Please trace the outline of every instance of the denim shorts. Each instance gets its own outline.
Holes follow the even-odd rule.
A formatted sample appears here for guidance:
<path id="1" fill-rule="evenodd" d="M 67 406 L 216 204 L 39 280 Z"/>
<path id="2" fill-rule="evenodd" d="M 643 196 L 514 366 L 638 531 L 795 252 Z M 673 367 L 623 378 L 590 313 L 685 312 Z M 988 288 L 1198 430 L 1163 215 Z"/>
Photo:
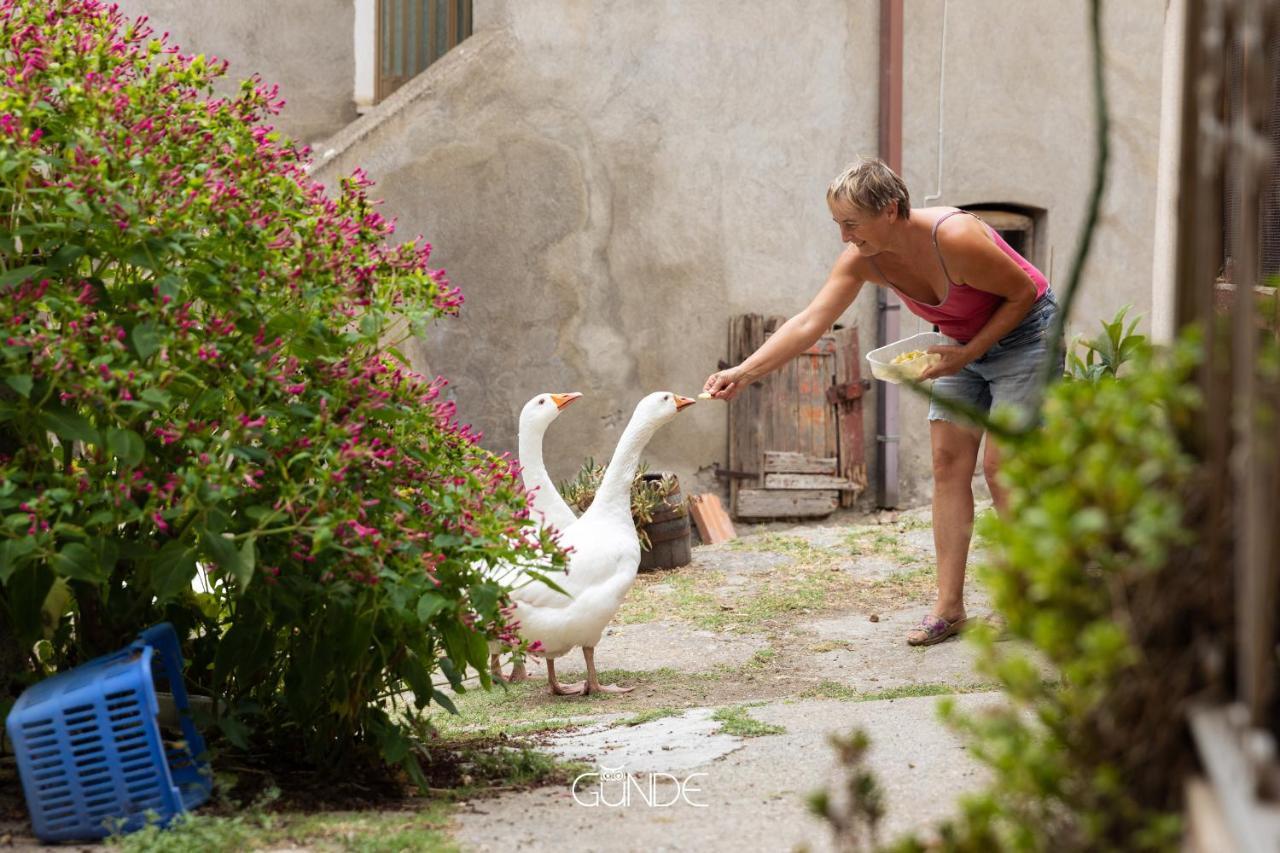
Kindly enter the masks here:
<path id="1" fill-rule="evenodd" d="M 937 378 L 932 383 L 929 419 L 969 424 L 968 419 L 958 412 L 948 410 L 938 402 L 940 398 L 955 400 L 988 413 L 995 405 L 1008 405 L 1021 408 L 1025 416 L 1038 409 L 1044 376 L 1050 330 L 1058 309 L 1056 300 L 1050 289 L 1036 302 L 1023 320 L 979 358 L 968 364 L 956 374 Z M 1065 353 L 1060 351 L 1058 369 L 1060 374 L 1065 362 Z"/>

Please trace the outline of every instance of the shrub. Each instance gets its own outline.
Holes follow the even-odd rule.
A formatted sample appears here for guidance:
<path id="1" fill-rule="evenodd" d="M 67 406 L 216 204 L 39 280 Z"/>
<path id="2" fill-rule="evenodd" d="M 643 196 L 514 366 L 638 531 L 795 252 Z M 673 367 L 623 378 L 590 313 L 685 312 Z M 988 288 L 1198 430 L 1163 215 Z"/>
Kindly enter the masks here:
<path id="1" fill-rule="evenodd" d="M 1096 380 L 1106 376 L 1115 377 L 1123 364 L 1131 360 L 1146 344 L 1146 336 L 1133 333 L 1138 323 L 1138 317 L 1125 326 L 1124 319 L 1130 305 L 1119 310 L 1111 322 L 1102 322 L 1103 331 L 1091 339 L 1078 335 L 1067 358 L 1067 376 L 1072 379 L 1083 380 Z"/>
<path id="2" fill-rule="evenodd" d="M 307 155 L 265 123 L 280 106 L 275 90 L 249 79 L 234 98 L 213 98 L 211 84 L 226 64 L 184 54 L 97 0 L 0 0 L 0 44 L 6 70 L 0 90 L 0 214 L 5 220 L 0 277 L 0 607 L 24 681 L 117 647 L 150 622 L 167 617 L 183 632 L 192 687 L 219 698 L 222 731 L 242 745 L 254 728 L 280 750 L 297 746 L 330 764 L 361 744 L 377 743 L 384 760 L 411 764 L 402 716 L 390 714 L 385 700 L 411 688 L 416 708 L 447 699 L 431 682 L 438 666 L 456 687 L 468 666 L 487 684 L 486 639 L 513 641 L 503 589 L 483 576 L 484 564 L 506 559 L 564 561 L 551 543 L 528 529 L 526 498 L 510 461 L 484 451 L 441 393 L 445 383 L 412 374 L 388 340 L 394 327 L 421 334 L 432 319 L 456 314 L 462 297 L 428 262 L 431 246 L 418 240 L 390 246 L 393 225 L 374 210 L 362 173 L 343 180 L 333 198 L 306 175 Z M 210 573 L 206 592 L 191 588 L 199 565 Z"/>
<path id="3" fill-rule="evenodd" d="M 963 715 L 945 701 L 943 714 L 968 736 L 975 754 L 995 772 L 990 789 L 965 803 L 963 817 L 942 827 L 942 850 L 1161 850 L 1177 844 L 1182 781 L 1195 760 L 1184 722 L 1188 701 L 1213 687 L 1213 675 L 1199 658 L 1203 639 L 1227 630 L 1222 585 L 1213 580 L 1191 533 L 1201 523 L 1189 429 L 1200 400 L 1191 376 L 1199 360 L 1199 345 L 1190 338 L 1164 354 L 1136 345 L 1130 371 L 1091 382 L 1058 382 L 1047 395 L 1042 427 L 1004 444 L 1002 475 L 1010 490 L 1008 518 L 989 517 L 984 524 L 992 557 L 978 570 L 1011 636 L 1025 641 L 1037 654 L 995 645 L 990 631 L 973 632 L 981 647 L 979 670 L 998 680 L 1011 705 L 979 715 Z M 925 849 L 913 838 L 894 849 Z"/>

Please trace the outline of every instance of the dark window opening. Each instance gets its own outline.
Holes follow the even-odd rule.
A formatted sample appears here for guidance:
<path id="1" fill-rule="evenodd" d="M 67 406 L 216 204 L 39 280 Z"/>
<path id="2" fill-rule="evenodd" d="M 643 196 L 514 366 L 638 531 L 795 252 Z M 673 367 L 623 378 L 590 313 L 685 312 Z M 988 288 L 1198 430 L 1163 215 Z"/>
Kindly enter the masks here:
<path id="1" fill-rule="evenodd" d="M 994 229 L 1015 251 L 1034 265 L 1051 279 L 1051 270 L 1046 267 L 1044 230 L 1045 210 L 1009 203 L 992 202 L 960 206 L 965 210 L 976 215 Z"/>
<path id="2" fill-rule="evenodd" d="M 379 103 L 470 35 L 472 31 L 472 0 L 378 0 L 376 18 L 378 24 L 376 98 Z"/>

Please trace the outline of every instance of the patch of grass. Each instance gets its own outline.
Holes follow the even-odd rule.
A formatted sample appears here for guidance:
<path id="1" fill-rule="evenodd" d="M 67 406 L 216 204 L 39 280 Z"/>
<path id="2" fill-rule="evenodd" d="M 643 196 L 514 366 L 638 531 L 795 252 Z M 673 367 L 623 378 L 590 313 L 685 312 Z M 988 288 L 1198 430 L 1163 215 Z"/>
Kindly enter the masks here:
<path id="1" fill-rule="evenodd" d="M 807 651 L 819 654 L 837 650 L 852 650 L 853 646 L 849 641 L 841 641 L 825 640 L 810 645 L 806 647 Z"/>
<path id="2" fill-rule="evenodd" d="M 860 694 L 850 686 L 831 680 L 823 680 L 818 684 L 800 694 L 802 698 L 822 698 L 827 699 L 850 700 L 858 698 Z"/>
<path id="3" fill-rule="evenodd" d="M 957 685 L 937 683 L 908 684 L 873 692 L 858 691 L 848 685 L 829 680 L 825 680 L 800 694 L 802 698 L 821 698 L 860 702 L 946 695 L 956 695 L 1000 690 L 999 685 L 991 683 L 976 683 Z"/>
<path id="4" fill-rule="evenodd" d="M 372 853 L 397 853 L 401 851 L 455 851 L 460 849 L 445 833 L 451 806 L 437 802 L 423 802 L 421 810 L 410 812 L 328 812 L 315 814 L 271 813 L 262 805 L 256 805 L 241 814 L 229 816 L 186 814 L 175 819 L 166 830 L 151 826 L 133 834 L 108 838 L 110 848 L 135 853 L 187 853 L 194 850 L 253 850 L 277 847 L 298 847 L 326 851 L 366 851 Z"/>
<path id="5" fill-rule="evenodd" d="M 720 731 L 724 733 L 745 738 L 772 735 L 785 733 L 785 727 L 772 724 L 763 723 L 748 716 L 746 704 L 717 709 L 712 718 L 721 723 Z"/>
<path id="6" fill-rule="evenodd" d="M 746 662 L 745 667 L 751 669 L 762 669 L 766 668 L 773 663 L 777 656 L 777 650 L 771 647 L 765 647 L 754 652 L 750 659 Z"/>
<path id="7" fill-rule="evenodd" d="M 891 595 L 896 598 L 911 601 L 929 600 L 936 592 L 936 573 L 933 565 L 925 565 L 905 571 L 898 572 L 875 582 L 872 587 L 875 591 Z"/>
<path id="8" fill-rule="evenodd" d="M 650 573 L 639 577 L 615 617 L 615 621 L 622 624 L 646 623 L 666 619 L 687 620 L 699 614 L 717 611 L 720 605 L 712 591 L 725 582 L 723 572 L 705 570 L 683 571 L 678 570 Z"/>
<path id="9" fill-rule="evenodd" d="M 624 726 L 633 727 L 659 719 L 666 718 L 678 715 L 683 712 L 679 709 L 666 707 L 643 710 L 620 724 Z"/>
<path id="10" fill-rule="evenodd" d="M 744 633 L 756 631 L 766 622 L 779 621 L 798 614 L 808 614 L 844 608 L 857 601 L 858 581 L 846 572 L 831 571 L 832 558 L 815 563 L 798 563 L 760 574 L 760 584 L 734 601 L 731 609 L 718 609 L 699 614 L 694 621 L 700 627 L 711 630 Z"/>
<path id="11" fill-rule="evenodd" d="M 802 537 L 773 533 L 767 533 L 731 540 L 725 547 L 729 550 L 738 551 L 765 552 L 785 555 L 801 559 L 810 560 L 830 554 L 829 550 L 816 546 Z"/>

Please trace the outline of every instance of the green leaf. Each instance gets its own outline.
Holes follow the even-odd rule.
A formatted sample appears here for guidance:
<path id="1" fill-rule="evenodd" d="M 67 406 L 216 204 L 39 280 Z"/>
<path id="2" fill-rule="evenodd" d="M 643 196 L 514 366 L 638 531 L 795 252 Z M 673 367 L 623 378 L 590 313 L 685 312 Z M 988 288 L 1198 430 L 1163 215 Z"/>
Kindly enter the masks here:
<path id="1" fill-rule="evenodd" d="M 464 670 L 468 660 L 468 646 L 467 633 L 457 621 L 447 621 L 443 626 L 442 633 L 446 654 L 448 658 L 459 671 Z"/>
<path id="2" fill-rule="evenodd" d="M 399 672 L 408 684 L 415 697 L 415 705 L 419 710 L 429 703 L 434 691 L 429 671 L 421 658 L 412 654 L 406 657 L 399 667 Z"/>
<path id="3" fill-rule="evenodd" d="M 29 374 L 17 374 L 8 376 L 5 380 L 7 384 L 21 396 L 24 398 L 29 398 L 33 383 L 33 377 Z"/>
<path id="4" fill-rule="evenodd" d="M 41 611 L 44 639 L 48 640 L 52 638 L 56 630 L 74 597 L 72 590 L 65 578 L 57 578 L 51 587 L 42 604 Z"/>
<path id="5" fill-rule="evenodd" d="M 196 572 L 195 550 L 179 540 L 172 540 L 162 547 L 155 557 L 151 569 L 151 585 L 158 598 L 163 602 L 175 597 L 188 588 Z"/>
<path id="6" fill-rule="evenodd" d="M 167 392 L 163 390 L 155 388 L 148 388 L 139 393 L 139 398 L 160 408 L 168 407 L 172 396 Z"/>
<path id="7" fill-rule="evenodd" d="M 256 537 L 250 535 L 242 545 L 239 552 L 238 568 L 235 572 L 235 577 L 240 586 L 241 591 L 246 589 L 252 579 L 256 564 Z"/>
<path id="8" fill-rule="evenodd" d="M 417 604 L 417 612 L 418 618 L 421 622 L 426 623 L 446 606 L 447 602 L 445 598 L 438 594 L 433 592 L 427 592 L 422 595 Z"/>
<path id="9" fill-rule="evenodd" d="M 19 643 L 28 648 L 44 635 L 41 620 L 41 608 L 56 578 L 46 565 L 36 561 L 23 566 L 10 577 L 6 587 L 11 616 L 13 620 L 12 627 L 19 639 Z"/>
<path id="10" fill-rule="evenodd" d="M 245 750 L 249 748 L 248 738 L 250 730 L 242 721 L 228 715 L 219 718 L 217 724 L 230 743 L 240 749 Z"/>
<path id="11" fill-rule="evenodd" d="M 218 533 L 206 529 L 201 531 L 200 539 L 208 553 L 222 570 L 235 574 L 238 570 L 238 565 L 240 559 L 233 540 Z"/>
<path id="12" fill-rule="evenodd" d="M 100 583 L 105 580 L 107 575 L 94 553 L 86 546 L 80 543 L 70 543 L 54 556 L 51 562 L 53 570 L 60 576 L 95 583 Z"/>
<path id="13" fill-rule="evenodd" d="M 22 558 L 34 551 L 37 545 L 35 538 L 25 537 L 20 539 L 7 539 L 0 543 L 0 584 L 6 583 L 15 570 L 19 568 Z"/>
<path id="14" fill-rule="evenodd" d="M 140 358 L 144 360 L 148 359 L 160 346 L 162 338 L 154 323 L 149 321 L 139 324 L 134 327 L 130 336 L 135 350 Z"/>
<path id="15" fill-rule="evenodd" d="M 467 645 L 467 659 L 480 675 L 482 682 L 487 680 L 488 672 L 488 644 L 486 638 L 482 633 L 475 631 L 468 631 L 466 635 Z"/>
<path id="16" fill-rule="evenodd" d="M 0 287 L 4 287 L 12 285 L 28 280 L 44 269 L 44 267 L 37 265 L 27 265 L 11 270 L 0 275 Z"/>
<path id="17" fill-rule="evenodd" d="M 64 270 L 72 266 L 81 257 L 86 253 L 86 247 L 69 244 L 60 247 L 53 256 L 50 262 L 50 269 Z"/>
<path id="18" fill-rule="evenodd" d="M 97 431 L 87 419 L 77 413 L 61 408 L 50 408 L 40 412 L 38 420 L 46 429 L 64 439 L 79 440 L 89 444 L 100 444 L 100 437 Z"/>
<path id="19" fill-rule="evenodd" d="M 469 593 L 469 597 L 476 612 L 485 617 L 495 615 L 499 598 L 501 594 L 501 590 L 498 585 L 491 582 L 485 582 L 471 586 Z"/>
<path id="20" fill-rule="evenodd" d="M 457 715 L 459 712 L 452 700 L 448 695 L 438 689 L 433 688 L 432 699 L 452 714 Z"/>
<path id="21" fill-rule="evenodd" d="M 106 440 L 107 449 L 126 467 L 132 467 L 141 462 L 145 454 L 145 445 L 142 437 L 133 430 L 112 428 L 107 431 Z"/>

